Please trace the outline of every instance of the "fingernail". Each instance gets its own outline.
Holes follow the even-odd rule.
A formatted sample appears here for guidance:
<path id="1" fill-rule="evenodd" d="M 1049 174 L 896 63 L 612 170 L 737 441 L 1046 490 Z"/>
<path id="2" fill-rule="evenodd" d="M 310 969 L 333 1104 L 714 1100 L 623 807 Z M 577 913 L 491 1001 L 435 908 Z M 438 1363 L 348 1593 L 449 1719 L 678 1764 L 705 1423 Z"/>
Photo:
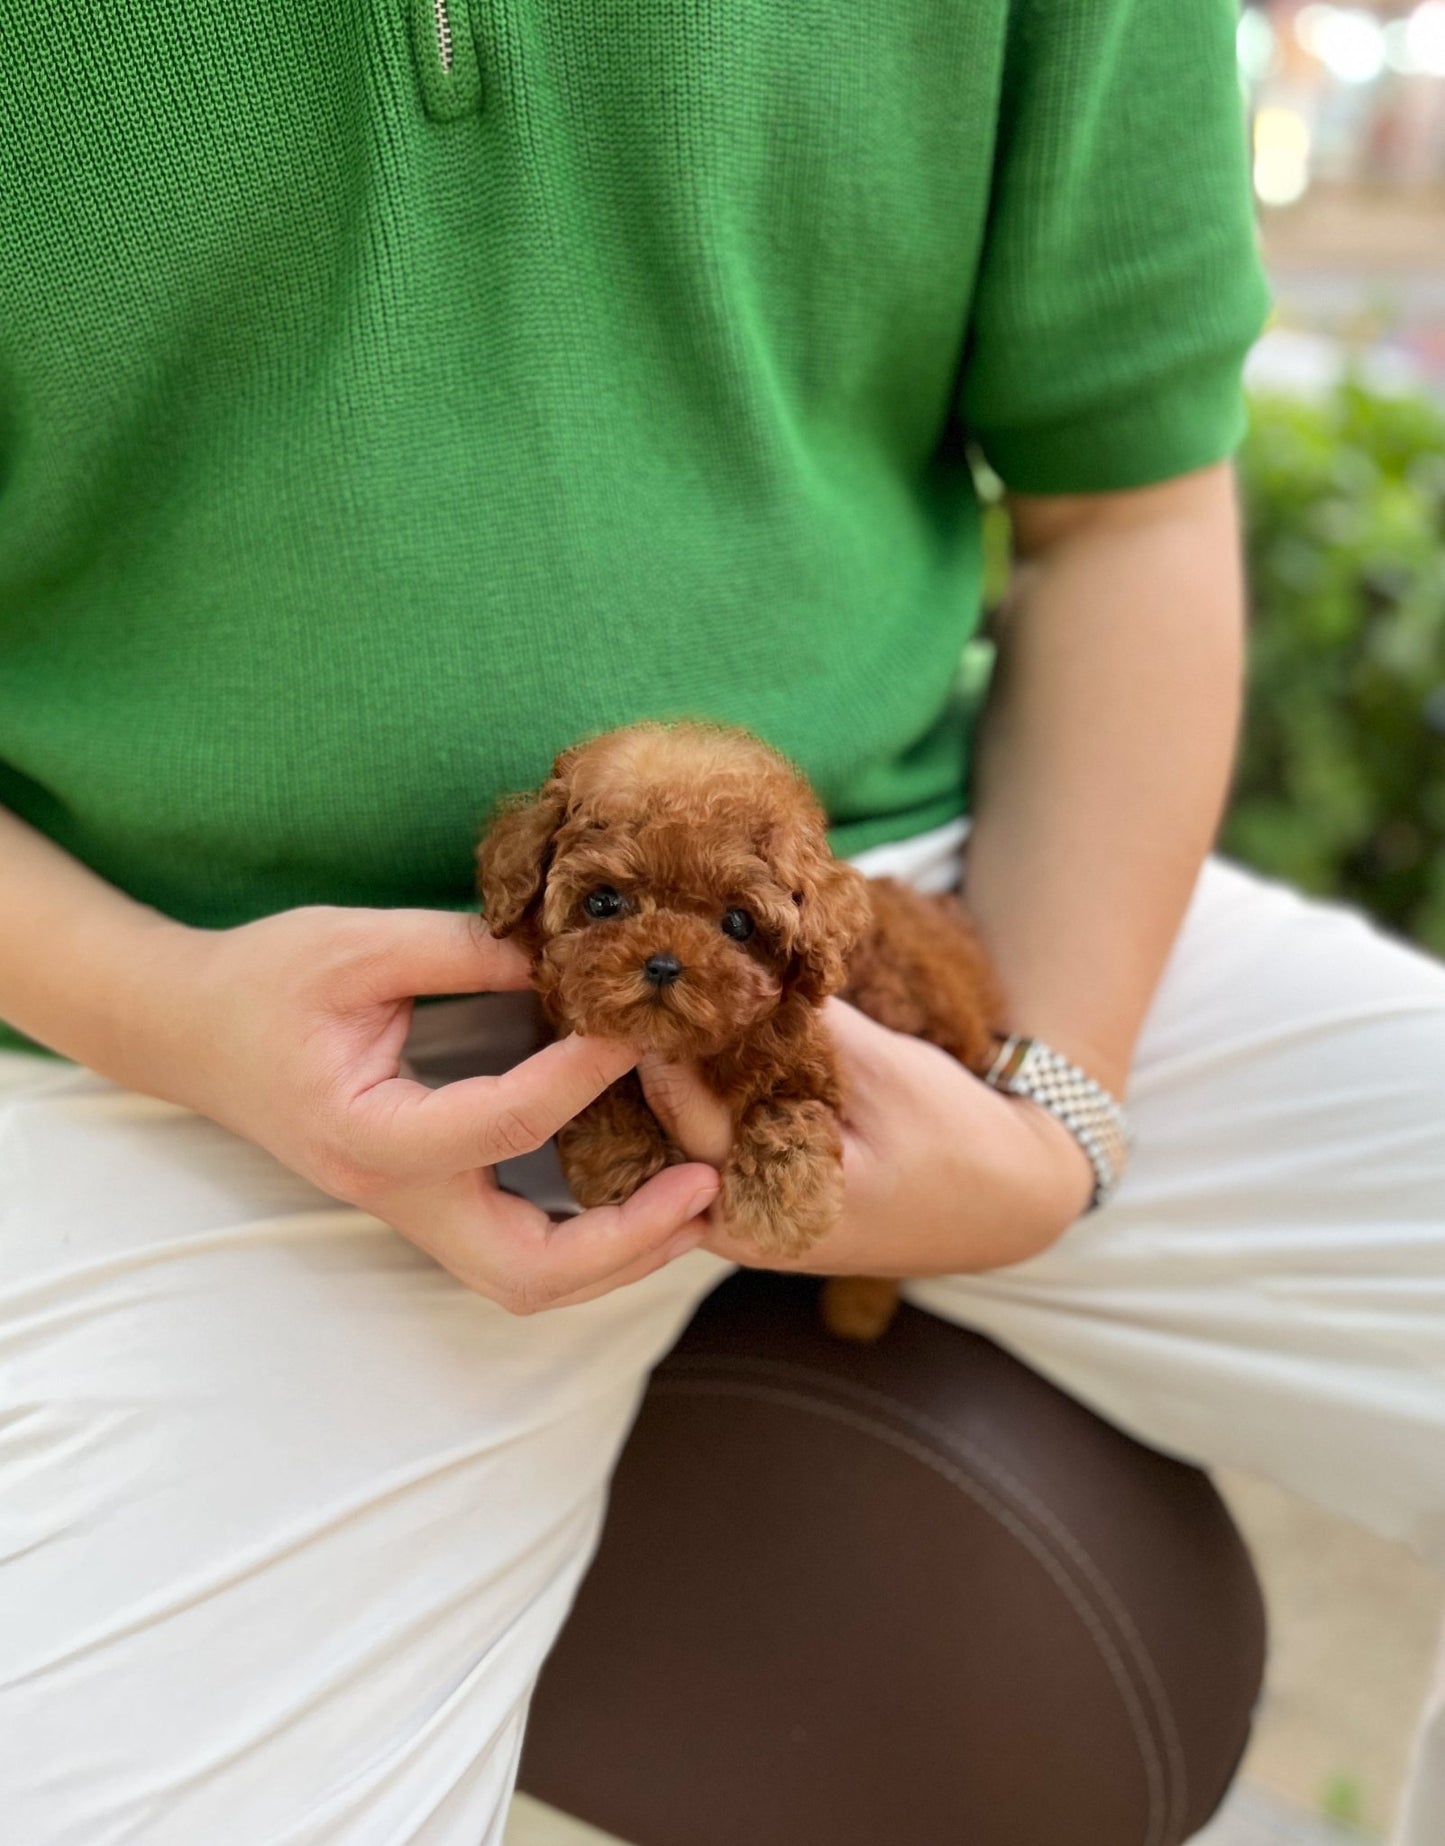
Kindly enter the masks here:
<path id="1" fill-rule="evenodd" d="M 688 1216 L 693 1217 L 702 1216 L 716 1201 L 721 1187 L 717 1183 L 698 1190 L 688 1208 Z"/>

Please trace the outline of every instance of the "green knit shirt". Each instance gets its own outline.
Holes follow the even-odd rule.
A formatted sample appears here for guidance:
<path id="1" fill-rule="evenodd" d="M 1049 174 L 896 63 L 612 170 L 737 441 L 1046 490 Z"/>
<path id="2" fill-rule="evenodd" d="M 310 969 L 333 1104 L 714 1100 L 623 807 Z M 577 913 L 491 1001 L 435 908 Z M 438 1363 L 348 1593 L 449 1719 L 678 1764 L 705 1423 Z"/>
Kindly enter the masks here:
<path id="1" fill-rule="evenodd" d="M 478 827 L 498 792 L 534 783 L 567 741 L 641 716 L 712 715 L 761 731 L 813 776 L 847 852 L 922 830 L 964 809 L 968 738 L 957 667 L 980 610 L 980 520 L 967 455 L 976 446 L 1012 489 L 1044 493 L 1124 489 L 1222 458 L 1241 436 L 1240 361 L 1263 316 L 1234 62 L 1235 0 L 256 0 L 50 0 L 6 7 L 0 49 L 0 800 L 122 889 L 186 922 L 221 927 L 299 903 L 464 906 Z"/>

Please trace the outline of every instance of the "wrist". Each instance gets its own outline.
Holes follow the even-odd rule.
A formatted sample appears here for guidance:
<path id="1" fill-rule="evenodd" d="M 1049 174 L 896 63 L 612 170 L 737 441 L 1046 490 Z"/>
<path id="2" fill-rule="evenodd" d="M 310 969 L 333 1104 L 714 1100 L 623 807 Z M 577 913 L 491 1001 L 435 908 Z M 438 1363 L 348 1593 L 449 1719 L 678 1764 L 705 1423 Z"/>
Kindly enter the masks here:
<path id="1" fill-rule="evenodd" d="M 1075 1018 L 1063 1017 L 1045 1008 L 1029 1008 L 1026 1025 L 1015 1020 L 1005 1029 L 1010 1033 L 1039 1040 L 1083 1071 L 1115 1099 L 1123 1098 L 1133 1064 L 1133 1039 L 1118 1032 L 1106 1034 L 1090 1030 Z M 1015 1008 L 1014 1012 L 1022 1015 L 1023 1009 Z"/>
<path id="2" fill-rule="evenodd" d="M 1094 1179 L 1090 1202 L 1093 1207 L 1104 1204 L 1115 1190 L 1128 1164 L 1132 1133 L 1120 1100 L 1087 1071 L 1046 1042 L 1023 1034 L 996 1035 L 994 1059 L 983 1074 L 984 1083 L 1010 1096 L 1033 1102 L 1066 1130 L 1086 1159 Z"/>
<path id="3" fill-rule="evenodd" d="M 975 1272 L 1011 1266 L 1044 1253 L 1087 1211 L 1095 1180 L 1089 1163 L 1066 1129 L 1043 1109 L 1028 1101 L 983 1088 L 980 1102 L 987 1115 L 978 1119 L 979 1133 L 960 1146 L 946 1178 L 947 1232 L 938 1272 Z M 961 1197 L 970 1200 L 961 1246 L 957 1203 Z"/>
<path id="4" fill-rule="evenodd" d="M 931 1196 L 939 1202 L 942 1232 L 938 1273 L 972 1272 L 1010 1266 L 1041 1254 L 1088 1210 L 1095 1182 L 1089 1161 L 1066 1127 L 1033 1102 L 991 1088 L 959 1067 L 959 1077 L 967 1088 L 956 1096 L 940 1084 L 936 1098 L 920 1099 L 916 1117 L 922 1125 L 922 1141 L 936 1164 Z M 968 1123 L 967 1133 L 957 1132 L 960 1119 Z M 918 1155 L 919 1171 L 929 1156 Z"/>
<path id="5" fill-rule="evenodd" d="M 1090 1209 L 1097 1182 L 1094 1168 L 1079 1141 L 1066 1126 L 1047 1110 L 1026 1096 L 1007 1097 L 1010 1109 L 1015 1112 L 1032 1143 L 1035 1155 L 1031 1164 L 1040 1196 L 1040 1211 L 1043 1221 L 1056 1227 L 1054 1235 L 1059 1235 Z"/>
<path id="6" fill-rule="evenodd" d="M 107 935 L 104 964 L 110 971 L 101 1001 L 88 1018 L 90 1047 L 82 1052 L 82 1062 L 122 1085 L 165 1100 L 196 1106 L 190 1093 L 196 1041 L 206 1030 L 202 977 L 220 933 L 194 928 L 137 905 L 119 935 Z"/>

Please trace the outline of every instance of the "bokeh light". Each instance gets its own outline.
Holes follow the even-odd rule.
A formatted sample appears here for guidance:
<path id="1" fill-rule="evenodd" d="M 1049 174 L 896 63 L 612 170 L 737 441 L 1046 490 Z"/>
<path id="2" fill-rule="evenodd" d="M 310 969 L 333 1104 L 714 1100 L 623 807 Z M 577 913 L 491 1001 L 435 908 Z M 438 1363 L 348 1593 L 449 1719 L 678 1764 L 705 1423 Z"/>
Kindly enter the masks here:
<path id="1" fill-rule="evenodd" d="M 1310 134 L 1307 123 L 1293 109 L 1275 106 L 1258 109 L 1254 123 L 1254 186 L 1259 199 L 1267 205 L 1281 206 L 1292 203 L 1303 195 L 1309 183 Z"/>
<path id="2" fill-rule="evenodd" d="M 1298 15 L 1295 30 L 1301 44 L 1324 65 L 1339 82 L 1350 84 L 1370 83 L 1379 76 L 1386 65 L 1383 25 L 1375 16 L 1359 8 L 1343 8 L 1321 4 L 1305 6 Z"/>

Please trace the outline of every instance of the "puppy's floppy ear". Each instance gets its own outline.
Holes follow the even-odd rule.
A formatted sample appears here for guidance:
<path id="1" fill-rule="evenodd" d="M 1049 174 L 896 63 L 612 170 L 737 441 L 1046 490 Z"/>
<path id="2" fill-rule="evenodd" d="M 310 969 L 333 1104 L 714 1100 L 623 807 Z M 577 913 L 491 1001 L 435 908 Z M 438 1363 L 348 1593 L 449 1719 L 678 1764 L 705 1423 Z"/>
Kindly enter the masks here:
<path id="1" fill-rule="evenodd" d="M 498 939 L 518 934 L 530 954 L 539 950 L 536 912 L 551 859 L 554 836 L 566 815 L 570 793 L 570 753 L 565 753 L 555 761 L 550 779 L 535 794 L 509 797 L 502 802 L 477 851 L 478 883 L 488 929 Z"/>
<path id="2" fill-rule="evenodd" d="M 826 850 L 810 856 L 795 881 L 794 900 L 798 907 L 798 930 L 793 947 L 787 985 L 812 1004 L 819 1004 L 844 986 L 849 956 L 869 925 L 872 913 L 866 881 L 853 867 L 826 854 Z"/>

